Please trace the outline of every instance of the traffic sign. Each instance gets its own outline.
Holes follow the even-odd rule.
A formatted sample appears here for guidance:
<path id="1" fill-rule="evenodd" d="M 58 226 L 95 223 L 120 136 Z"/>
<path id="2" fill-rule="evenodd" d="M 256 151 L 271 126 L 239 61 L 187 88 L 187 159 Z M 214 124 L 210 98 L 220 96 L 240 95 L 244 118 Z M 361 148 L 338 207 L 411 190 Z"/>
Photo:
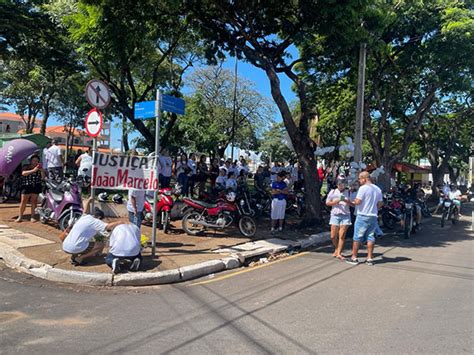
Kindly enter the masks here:
<path id="1" fill-rule="evenodd" d="M 170 112 L 182 115 L 186 114 L 185 113 L 185 102 L 183 99 L 177 98 L 173 96 L 167 95 L 162 95 L 162 105 L 161 109 L 164 111 Z"/>
<path id="2" fill-rule="evenodd" d="M 156 114 L 155 108 L 156 102 L 157 101 L 147 101 L 143 102 L 135 103 L 134 108 L 134 115 L 135 119 L 139 119 L 143 120 L 144 119 L 155 118 Z"/>
<path id="3" fill-rule="evenodd" d="M 109 87 L 104 82 L 99 80 L 93 79 L 87 83 L 85 91 L 86 99 L 90 105 L 98 109 L 105 109 L 110 103 L 111 99 Z"/>
<path id="4" fill-rule="evenodd" d="M 97 137 L 100 133 L 102 129 L 103 124 L 103 120 L 101 112 L 97 109 L 95 108 L 90 110 L 86 116 L 85 123 L 85 127 L 87 134 L 91 137 Z"/>

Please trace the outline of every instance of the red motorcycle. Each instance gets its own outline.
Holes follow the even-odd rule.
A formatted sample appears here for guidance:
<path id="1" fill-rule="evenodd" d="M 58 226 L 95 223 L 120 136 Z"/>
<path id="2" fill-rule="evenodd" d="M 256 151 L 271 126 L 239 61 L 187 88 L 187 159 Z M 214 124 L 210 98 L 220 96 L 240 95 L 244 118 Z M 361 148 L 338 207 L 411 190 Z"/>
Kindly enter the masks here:
<path id="1" fill-rule="evenodd" d="M 235 203 L 236 193 L 230 192 L 225 195 L 225 200 L 219 200 L 215 203 L 209 203 L 188 198 L 184 199 L 184 203 L 193 208 L 187 212 L 182 219 L 182 226 L 184 231 L 189 235 L 197 235 L 208 229 L 223 229 L 228 227 L 236 221 L 241 234 L 247 237 L 251 237 L 255 235 L 256 229 L 256 224 L 253 218 L 247 215 L 244 215 L 238 204 Z"/>
<path id="2" fill-rule="evenodd" d="M 171 188 L 163 188 L 158 191 L 157 216 L 157 223 L 161 225 L 164 233 L 168 232 L 170 228 L 170 213 L 173 206 L 173 197 L 172 199 L 173 191 Z M 149 198 L 145 199 L 144 212 L 144 222 L 149 223 L 153 223 L 153 199 L 149 200 Z"/>

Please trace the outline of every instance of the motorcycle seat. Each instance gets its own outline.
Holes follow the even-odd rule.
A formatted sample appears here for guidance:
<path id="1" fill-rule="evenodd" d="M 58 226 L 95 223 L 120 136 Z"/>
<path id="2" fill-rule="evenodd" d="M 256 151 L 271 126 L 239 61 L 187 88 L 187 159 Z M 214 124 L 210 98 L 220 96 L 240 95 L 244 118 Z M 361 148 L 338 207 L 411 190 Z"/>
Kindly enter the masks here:
<path id="1" fill-rule="evenodd" d="M 213 208 L 217 207 L 217 204 L 215 203 L 208 203 L 203 201 L 192 199 L 191 200 L 191 201 L 205 208 Z"/>

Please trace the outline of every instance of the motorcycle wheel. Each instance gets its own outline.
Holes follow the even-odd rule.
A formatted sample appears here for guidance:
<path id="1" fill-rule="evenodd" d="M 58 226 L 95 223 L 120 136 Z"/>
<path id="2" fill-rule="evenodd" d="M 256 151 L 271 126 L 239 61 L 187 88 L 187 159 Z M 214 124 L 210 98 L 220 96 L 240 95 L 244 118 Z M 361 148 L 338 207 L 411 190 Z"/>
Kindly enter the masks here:
<path id="1" fill-rule="evenodd" d="M 383 213 L 381 217 L 382 217 L 382 222 L 384 226 L 384 227 L 391 230 L 395 228 L 396 221 L 388 214 L 387 213 Z"/>
<path id="2" fill-rule="evenodd" d="M 412 229 L 412 218 L 411 212 L 408 216 L 406 215 L 405 217 L 404 232 L 404 236 L 407 240 L 408 239 L 411 233 Z"/>
<path id="3" fill-rule="evenodd" d="M 241 234 L 245 236 L 246 237 L 252 237 L 255 235 L 256 231 L 256 224 L 254 219 L 249 216 L 242 216 L 240 219 L 238 224 Z"/>
<path id="4" fill-rule="evenodd" d="M 441 220 L 441 227 L 443 228 L 445 224 L 445 222 L 447 218 L 448 210 L 447 212 L 446 208 L 443 208 L 443 210 Z"/>
<path id="5" fill-rule="evenodd" d="M 459 212 L 457 208 L 453 211 L 453 212 L 451 216 L 451 221 L 453 225 L 455 225 L 459 217 Z"/>
<path id="6" fill-rule="evenodd" d="M 197 220 L 201 219 L 201 218 L 200 214 L 194 211 L 189 211 L 191 212 L 186 213 L 183 218 L 182 221 L 182 227 L 185 232 L 189 235 L 191 235 L 195 236 L 203 232 L 205 228 L 201 225 L 194 225 L 190 222 L 189 221 L 190 219 Z"/>
<path id="7" fill-rule="evenodd" d="M 168 233 L 170 225 L 170 220 L 169 213 L 168 211 L 164 211 L 163 213 L 162 211 L 162 225 L 163 231 L 166 235 Z"/>
<path id="8" fill-rule="evenodd" d="M 59 220 L 58 224 L 61 231 L 63 231 L 69 226 L 69 222 L 71 218 L 71 213 L 67 213 Z M 81 212 L 77 211 L 73 211 L 72 216 L 72 218 L 74 221 L 78 219 L 82 216 Z"/>

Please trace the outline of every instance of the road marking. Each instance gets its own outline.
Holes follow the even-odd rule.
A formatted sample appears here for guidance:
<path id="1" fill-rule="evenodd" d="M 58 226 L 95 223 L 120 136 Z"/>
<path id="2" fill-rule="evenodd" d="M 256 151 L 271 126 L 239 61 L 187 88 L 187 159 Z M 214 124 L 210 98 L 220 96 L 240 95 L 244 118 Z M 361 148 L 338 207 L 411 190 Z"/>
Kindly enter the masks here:
<path id="1" fill-rule="evenodd" d="M 188 286 L 193 286 L 206 284 L 214 282 L 219 281 L 235 276 L 252 271 L 265 267 L 276 264 L 277 263 L 289 260 L 302 256 L 309 254 L 309 251 L 305 251 L 297 254 L 273 261 L 260 265 L 240 270 L 209 280 L 197 282 L 190 285 Z"/>

